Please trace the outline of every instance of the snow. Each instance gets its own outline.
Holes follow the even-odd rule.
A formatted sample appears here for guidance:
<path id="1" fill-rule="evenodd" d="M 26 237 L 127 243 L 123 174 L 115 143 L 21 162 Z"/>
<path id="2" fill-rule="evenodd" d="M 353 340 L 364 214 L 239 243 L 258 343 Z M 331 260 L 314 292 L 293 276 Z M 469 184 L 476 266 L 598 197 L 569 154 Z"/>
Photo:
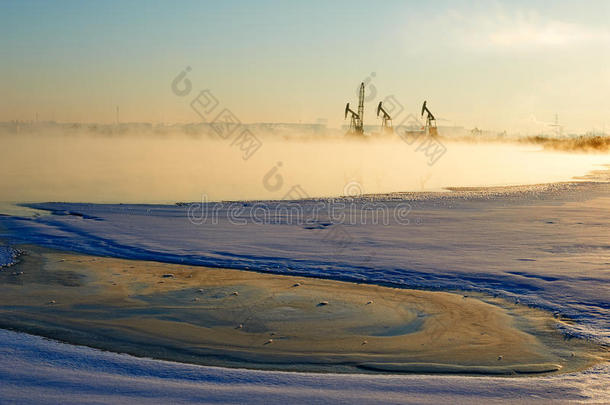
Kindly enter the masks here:
<path id="1" fill-rule="evenodd" d="M 448 195 L 398 195 L 330 201 L 308 200 L 296 204 L 305 217 L 295 219 L 279 208 L 294 207 L 286 202 L 211 203 L 200 205 L 147 205 L 52 203 L 30 204 L 31 208 L 49 211 L 50 216 L 0 216 L 0 236 L 12 243 L 28 243 L 98 255 L 234 268 L 371 283 L 409 288 L 477 290 L 500 295 L 565 314 L 576 321 L 568 332 L 608 342 L 610 338 L 608 253 L 610 248 L 609 186 L 605 184 L 577 183 L 570 185 L 520 188 L 512 191 L 458 192 Z M 547 377 L 514 378 L 439 376 L 340 375 L 274 372 L 205 367 L 138 358 L 57 343 L 33 336 L 0 330 L 0 402 L 5 403 L 175 403 L 380 403 L 504 403 L 508 401 L 533 403 L 582 402 L 610 403 L 610 366 L 606 364 L 585 372 Z M 401 222 L 392 217 L 388 224 L 373 222 L 370 203 L 382 203 L 390 213 L 409 205 Z M 339 221 L 323 209 L 315 209 L 319 203 L 339 207 L 334 214 L 363 215 L 367 221 Z M 5 260 L 10 250 L 0 246 L 0 260 Z M 206 221 L 202 221 L 203 207 L 208 209 Z"/>
<path id="2" fill-rule="evenodd" d="M 581 373 L 545 377 L 517 378 L 439 376 L 339 375 L 277 372 L 207 367 L 145 359 L 59 343 L 30 335 L 0 330 L 0 402 L 4 404 L 56 404 L 145 403 L 149 404 L 216 403 L 263 403 L 267 404 L 306 403 L 424 403 L 465 403 L 562 403 L 585 402 L 608 403 L 610 396 L 608 390 L 610 370 L 608 366 L 600 367 Z"/>
<path id="3" fill-rule="evenodd" d="M 568 187 L 524 188 L 506 194 L 470 192 L 420 198 L 409 196 L 385 196 L 372 201 L 362 198 L 347 200 L 311 200 L 294 202 L 204 203 L 207 215 L 200 211 L 203 205 L 147 205 L 52 203 L 30 204 L 32 208 L 47 210 L 53 215 L 31 217 L 0 217 L 0 224 L 7 228 L 4 235 L 14 242 L 25 242 L 98 255 L 233 268 L 415 288 L 476 290 L 500 295 L 551 310 L 578 321 L 569 332 L 608 342 L 610 338 L 610 321 L 606 315 L 610 304 L 608 261 L 610 219 L 607 214 L 610 202 L 603 197 L 608 184 L 576 183 Z M 372 204 L 381 204 L 390 215 L 389 223 L 374 223 Z M 400 221 L 393 217 L 401 209 L 408 214 Z M 300 209 L 302 214 L 287 215 L 292 208 Z M 319 204 L 334 207 L 332 215 Z"/>

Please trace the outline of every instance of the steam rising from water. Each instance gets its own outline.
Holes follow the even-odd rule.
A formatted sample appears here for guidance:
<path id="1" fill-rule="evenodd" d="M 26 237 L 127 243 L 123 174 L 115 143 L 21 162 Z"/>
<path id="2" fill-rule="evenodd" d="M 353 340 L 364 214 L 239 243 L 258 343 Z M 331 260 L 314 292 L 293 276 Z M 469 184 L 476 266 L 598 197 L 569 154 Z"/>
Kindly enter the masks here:
<path id="1" fill-rule="evenodd" d="M 172 203 L 178 201 L 199 201 L 205 193 L 208 200 L 281 199 L 296 184 L 311 197 L 339 196 L 354 192 L 375 193 L 402 191 L 435 191 L 446 187 L 527 184 L 568 180 L 594 169 L 596 165 L 609 163 L 608 155 L 584 155 L 545 151 L 538 145 L 446 143 L 447 152 L 431 167 L 425 154 L 397 137 L 364 141 L 351 141 L 345 138 L 323 139 L 288 139 L 262 134 L 263 145 L 250 159 L 242 160 L 243 153 L 231 141 L 181 134 L 151 135 L 126 134 L 118 136 L 93 135 L 86 133 L 68 134 L 0 134 L 0 201 L 39 201 Z"/>

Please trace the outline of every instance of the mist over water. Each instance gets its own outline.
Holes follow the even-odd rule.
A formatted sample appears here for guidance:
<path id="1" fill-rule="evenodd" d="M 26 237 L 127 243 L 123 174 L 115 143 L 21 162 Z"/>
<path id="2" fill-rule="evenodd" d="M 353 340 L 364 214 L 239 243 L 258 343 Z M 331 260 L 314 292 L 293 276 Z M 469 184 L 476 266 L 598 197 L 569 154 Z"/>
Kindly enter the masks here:
<path id="1" fill-rule="evenodd" d="M 354 192 L 375 193 L 406 191 L 439 191 L 447 187 L 531 184 L 570 180 L 610 162 L 609 156 L 543 151 L 541 146 L 487 143 L 444 142 L 447 151 L 432 166 L 424 152 L 416 150 L 417 145 L 409 145 L 396 136 L 387 139 L 351 140 L 347 138 L 287 139 L 267 134 L 261 135 L 262 147 L 247 160 L 243 159 L 244 153 L 229 140 L 181 134 L 152 135 L 148 134 L 94 135 L 85 132 L 74 134 L 38 133 L 0 134 L 0 201 L 27 202 L 57 201 L 74 202 L 139 203 L 173 203 L 179 201 L 200 201 L 204 194 L 208 200 L 283 199 L 294 186 L 299 186 L 300 193 L 312 197 L 332 197 Z"/>

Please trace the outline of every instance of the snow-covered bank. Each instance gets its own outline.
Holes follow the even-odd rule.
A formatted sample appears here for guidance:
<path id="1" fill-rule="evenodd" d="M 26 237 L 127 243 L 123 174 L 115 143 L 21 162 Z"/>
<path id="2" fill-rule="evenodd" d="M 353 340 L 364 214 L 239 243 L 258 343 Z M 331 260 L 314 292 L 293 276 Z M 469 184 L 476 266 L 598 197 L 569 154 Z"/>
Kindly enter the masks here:
<path id="1" fill-rule="evenodd" d="M 465 403 L 561 403 L 576 402 L 607 403 L 610 399 L 607 387 L 610 383 L 608 365 L 581 373 L 549 377 L 514 378 L 435 376 L 340 375 L 273 372 L 206 367 L 144 359 L 63 344 L 30 335 L 0 330 L 0 401 L 4 404 L 56 404 L 143 403 L 151 404 L 210 403 L 309 403 Z"/>
<path id="2" fill-rule="evenodd" d="M 494 194 L 484 191 L 478 194 L 457 193 L 417 200 L 379 198 L 374 202 L 393 215 L 408 202 L 410 210 L 403 211 L 406 221 L 398 221 L 393 216 L 387 224 L 372 221 L 376 211 L 366 199 L 356 199 L 346 206 L 335 205 L 335 215 L 347 214 L 367 220 L 354 223 L 339 223 L 315 207 L 320 201 L 302 201 L 295 206 L 311 218 L 304 222 L 294 218 L 276 202 L 207 204 L 207 213 L 201 212 L 202 206 L 191 206 L 191 218 L 187 218 L 188 206 L 162 205 L 108 205 L 49 203 L 30 205 L 35 208 L 49 210 L 53 215 L 34 217 L 0 217 L 0 224 L 8 230 L 3 234 L 14 242 L 25 242 L 98 255 L 274 272 L 407 287 L 478 290 L 493 294 L 498 294 L 555 311 L 579 321 L 571 327 L 573 332 L 607 341 L 610 336 L 610 327 L 607 315 L 610 279 L 608 274 L 610 230 L 610 185 L 606 183 L 580 183 L 564 187 L 522 188 L 517 192 Z"/>
<path id="3" fill-rule="evenodd" d="M 372 212 L 364 206 L 366 200 L 356 199 L 356 213 L 370 219 L 362 224 L 334 223 L 322 215 L 305 223 L 290 220 L 286 213 L 275 209 L 277 202 L 261 202 L 262 212 L 273 214 L 260 223 L 251 219 L 253 203 L 209 204 L 210 221 L 200 221 L 204 212 L 187 218 L 188 206 L 62 204 L 54 203 L 34 205 L 52 214 L 33 217 L 0 216 L 1 236 L 13 242 L 30 243 L 93 254 L 181 263 L 201 264 L 401 286 L 446 289 L 474 289 L 507 296 L 566 314 L 577 320 L 573 329 L 604 341 L 610 334 L 608 322 L 610 221 L 610 185 L 583 183 L 567 187 L 525 188 L 516 193 L 473 192 L 425 198 L 379 198 L 391 212 L 406 200 L 411 206 L 406 222 L 371 223 Z M 440 376 L 390 376 L 338 375 L 252 371 L 195 366 L 143 359 L 61 344 L 36 337 L 0 330 L 0 394 L 2 403 L 211 403 L 380 403 L 509 403 L 610 402 L 610 366 L 606 365 L 580 373 L 550 377 L 506 378 Z M 314 213 L 315 200 L 300 203 L 306 213 Z"/>

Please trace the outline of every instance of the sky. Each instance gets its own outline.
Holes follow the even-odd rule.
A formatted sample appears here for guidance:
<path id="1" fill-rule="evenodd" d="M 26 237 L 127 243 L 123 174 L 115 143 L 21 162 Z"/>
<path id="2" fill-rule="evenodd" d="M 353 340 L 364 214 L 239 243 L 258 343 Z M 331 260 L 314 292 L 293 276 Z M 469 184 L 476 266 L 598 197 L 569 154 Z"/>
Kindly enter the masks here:
<path id="1" fill-rule="evenodd" d="M 411 1 L 213 1 L 66 1 L 0 0 L 0 121 L 41 119 L 68 122 L 115 122 L 117 105 L 121 122 L 197 122 L 201 120 L 188 105 L 200 90 L 208 89 L 243 122 L 276 122 L 311 123 L 324 118 L 332 127 L 342 125 L 345 102 L 357 103 L 356 89 L 361 81 L 367 81 L 365 124 L 378 124 L 373 106 L 391 95 L 407 112 L 416 114 L 425 99 L 441 124 L 524 132 L 547 128 L 557 114 L 566 131 L 610 130 L 610 1 L 511 1 L 501 2 L 437 1 L 433 2 Z M 172 93 L 171 83 L 187 66 L 193 91 L 184 97 Z"/>

